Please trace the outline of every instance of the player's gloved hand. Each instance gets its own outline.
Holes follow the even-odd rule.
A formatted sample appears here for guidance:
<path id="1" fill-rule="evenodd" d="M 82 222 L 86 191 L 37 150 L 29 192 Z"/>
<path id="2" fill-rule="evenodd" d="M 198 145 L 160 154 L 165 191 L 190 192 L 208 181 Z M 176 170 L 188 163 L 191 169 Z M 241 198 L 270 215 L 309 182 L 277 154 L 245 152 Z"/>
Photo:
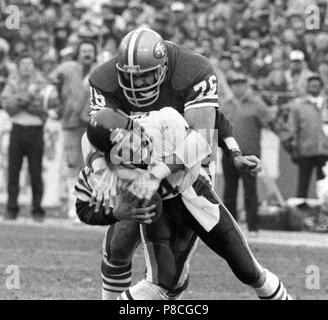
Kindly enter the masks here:
<path id="1" fill-rule="evenodd" d="M 126 189 L 120 193 L 117 197 L 117 203 L 113 211 L 114 216 L 118 220 L 130 220 L 135 221 L 139 223 L 146 224 L 150 224 L 158 217 L 161 212 L 161 201 L 155 201 L 160 199 L 155 198 L 154 201 L 145 203 L 144 200 L 137 197 L 128 190 Z"/>
<path id="2" fill-rule="evenodd" d="M 233 157 L 233 162 L 237 169 L 243 172 L 247 172 L 250 174 L 254 176 L 260 172 L 261 172 L 262 168 L 262 162 L 260 159 L 253 155 L 246 156 L 240 155 Z"/>
<path id="3" fill-rule="evenodd" d="M 105 169 L 96 180 L 97 180 L 95 187 L 93 189 L 92 195 L 90 199 L 90 205 L 94 204 L 95 202 L 95 212 L 99 212 L 101 206 L 103 203 L 105 208 L 105 212 L 107 215 L 110 211 L 110 200 L 111 196 L 115 195 L 116 189 L 115 177 L 113 173 L 109 169 Z"/>

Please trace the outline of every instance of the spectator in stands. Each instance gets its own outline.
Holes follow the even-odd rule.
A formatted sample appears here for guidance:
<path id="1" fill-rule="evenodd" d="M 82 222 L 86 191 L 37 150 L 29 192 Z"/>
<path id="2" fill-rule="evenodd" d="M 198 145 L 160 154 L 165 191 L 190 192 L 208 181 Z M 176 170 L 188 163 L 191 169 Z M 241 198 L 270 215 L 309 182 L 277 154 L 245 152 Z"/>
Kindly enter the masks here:
<path id="1" fill-rule="evenodd" d="M 51 44 L 50 40 L 49 35 L 45 30 L 41 30 L 33 34 L 32 38 L 33 42 L 32 49 L 33 54 L 36 65 L 39 70 L 42 70 L 42 60 L 44 56 L 49 54 L 51 55 L 55 55 L 56 53 L 55 49 Z"/>
<path id="2" fill-rule="evenodd" d="M 10 56 L 11 60 L 15 61 L 21 57 L 24 53 L 28 51 L 29 46 L 26 45 L 26 43 L 20 40 L 14 43 L 13 42 L 12 48 L 10 54 Z"/>
<path id="3" fill-rule="evenodd" d="M 294 30 L 296 38 L 296 42 L 294 48 L 292 49 L 303 51 L 305 54 L 305 60 L 308 61 L 308 57 L 306 55 L 305 41 L 304 36 L 306 31 L 305 18 L 305 12 L 303 8 L 300 8 L 296 9 L 292 9 L 288 12 L 287 13 L 287 25 L 289 25 L 292 30 Z"/>
<path id="4" fill-rule="evenodd" d="M 251 75 L 252 84 L 259 90 L 265 90 L 271 98 L 274 90 L 274 97 L 282 95 L 286 101 L 294 95 L 301 96 L 306 94 L 307 78 L 312 72 L 318 72 L 324 83 L 324 92 L 328 94 L 328 66 L 326 62 L 328 55 L 328 31 L 325 23 L 326 9 L 326 0 L 290 0 L 286 1 L 254 0 L 200 0 L 184 1 L 149 0 L 73 1 L 63 0 L 29 1 L 15 0 L 20 9 L 20 28 L 11 30 L 7 29 L 3 18 L 0 22 L 0 33 L 10 44 L 9 58 L 14 61 L 27 51 L 31 52 L 40 68 L 48 75 L 58 62 L 71 64 L 81 38 L 94 37 L 100 52 L 98 62 L 104 62 L 115 54 L 117 44 L 130 29 L 139 26 L 149 26 L 161 33 L 165 39 L 182 44 L 191 49 L 196 50 L 210 57 L 218 78 L 220 104 L 224 103 L 227 99 L 231 100 L 232 94 L 225 79 L 231 69 Z M 306 7 L 303 3 L 312 4 L 316 2 L 320 10 L 320 30 L 306 30 L 304 11 Z M 65 83 L 74 83 L 73 79 L 80 67 L 72 67 L 74 72 L 62 70 Z M 0 62 L 0 84 L 4 85 L 7 73 L 4 64 Z M 64 105 L 70 100 L 67 93 L 69 89 L 62 89 Z M 65 127 L 69 121 L 69 117 L 62 122 Z M 79 90 L 73 89 L 73 97 Z M 209 33 L 211 40 L 207 39 Z"/>
<path id="5" fill-rule="evenodd" d="M 241 70 L 244 74 L 246 74 L 255 79 L 258 78 L 260 70 L 261 67 L 256 59 L 257 53 L 258 48 L 259 50 L 259 44 L 256 40 L 250 39 L 241 39 L 240 44 L 241 50 L 239 56 L 240 56 Z"/>
<path id="6" fill-rule="evenodd" d="M 234 135 L 244 155 L 255 155 L 260 158 L 261 154 L 260 139 L 261 141 L 261 129 L 266 128 L 272 125 L 275 116 L 270 110 L 260 97 L 255 94 L 251 89 L 248 80 L 243 74 L 237 73 L 230 73 L 228 81 L 231 87 L 234 97 L 223 104 L 222 110 L 230 121 L 234 128 Z M 238 222 L 237 206 L 236 206 L 239 178 L 242 178 L 244 189 L 244 203 L 246 211 L 246 217 L 248 229 L 252 234 L 256 234 L 259 228 L 258 221 L 257 177 L 239 171 L 227 156 L 223 155 L 222 160 L 224 179 L 224 203 Z"/>
<path id="7" fill-rule="evenodd" d="M 49 76 L 53 70 L 54 70 L 57 65 L 58 61 L 56 54 L 54 54 L 48 53 L 42 57 L 41 64 L 42 68 L 41 72 L 42 71 L 45 77 L 49 77 Z"/>
<path id="8" fill-rule="evenodd" d="M 316 30 L 310 29 L 306 31 L 304 37 L 306 52 L 307 55 L 309 59 L 308 60 L 308 66 L 311 71 L 313 71 L 317 68 L 318 64 L 318 51 L 315 43 L 317 34 Z"/>
<path id="9" fill-rule="evenodd" d="M 301 96 L 305 95 L 307 86 L 307 81 L 308 77 L 313 73 L 308 69 L 304 60 L 304 52 L 297 50 L 293 50 L 295 51 L 291 51 L 289 55 L 290 67 L 285 73 L 285 77 L 287 82 L 288 90 L 294 92 L 295 95 Z"/>
<path id="10" fill-rule="evenodd" d="M 75 61 L 66 61 L 60 64 L 52 73 L 50 77 L 57 86 L 61 100 L 61 106 L 58 111 L 59 116 L 61 120 L 64 133 L 64 142 L 65 166 L 69 191 L 69 204 L 68 215 L 71 219 L 76 217 L 75 208 L 75 201 L 71 191 L 74 187 L 76 179 L 80 171 L 84 165 L 81 148 L 81 139 L 86 127 L 88 119 L 89 101 L 89 87 L 88 78 L 95 65 L 97 54 L 97 48 L 95 43 L 89 40 L 84 40 L 79 44 L 77 52 L 77 57 Z"/>
<path id="11" fill-rule="evenodd" d="M 43 141 L 43 127 L 47 117 L 47 113 L 43 107 L 42 92 L 46 84 L 46 80 L 40 72 L 36 68 L 32 56 L 28 55 L 23 55 L 18 62 L 18 71 L 10 75 L 7 83 L 2 93 L 3 106 L 10 116 L 13 126 L 10 134 L 8 166 L 8 197 L 7 210 L 5 214 L 5 218 L 10 219 L 16 219 L 19 211 L 18 199 L 19 191 L 19 175 L 21 170 L 23 159 L 26 155 L 28 161 L 31 182 L 33 199 L 32 204 L 32 214 L 33 218 L 40 221 L 43 220 L 45 213 L 41 205 L 43 192 L 42 173 Z"/>
<path id="12" fill-rule="evenodd" d="M 192 0 L 194 14 L 194 18 L 196 22 L 197 28 L 202 29 L 208 29 L 209 27 L 210 15 L 212 6 L 210 0 Z"/>
<path id="13" fill-rule="evenodd" d="M 176 1 L 172 3 L 170 7 L 170 11 L 172 12 L 172 25 L 176 26 L 180 26 L 186 17 L 188 13 L 188 11 L 187 4 L 184 3 L 180 1 Z"/>
<path id="14" fill-rule="evenodd" d="M 8 58 L 9 48 L 10 50 L 9 44 L 5 39 L 1 38 L 0 39 L 0 95 L 6 83 L 8 77 L 11 72 L 12 70 L 13 72 L 14 67 L 10 62 L 9 64 Z M 0 110 L 1 108 L 1 99 L 0 101 Z"/>
<path id="15" fill-rule="evenodd" d="M 322 80 L 323 80 L 324 86 L 323 91 L 325 95 L 328 95 L 328 60 L 325 58 L 324 58 L 319 61 L 318 62 L 318 73 L 319 73 Z"/>
<path id="16" fill-rule="evenodd" d="M 97 58 L 97 64 L 99 65 L 105 62 L 114 57 L 117 53 L 118 45 L 117 41 L 115 37 L 109 37 L 111 38 L 107 38 L 107 40 L 102 50 L 99 54 Z"/>
<path id="17" fill-rule="evenodd" d="M 231 28 L 227 25 L 227 21 L 226 17 L 222 14 L 217 14 L 210 18 L 209 29 L 211 33 L 211 36 L 214 37 L 213 41 L 218 38 L 223 38 L 224 42 L 223 50 L 226 51 L 230 50 L 232 46 L 233 42 L 233 34 Z"/>
<path id="18" fill-rule="evenodd" d="M 311 58 L 311 62 L 315 69 L 318 65 L 318 62 L 326 58 L 328 54 L 328 36 L 327 32 L 321 32 L 317 34 L 314 41 L 315 43 L 315 49 L 312 53 Z"/>
<path id="19" fill-rule="evenodd" d="M 219 100 L 219 104 L 221 105 L 227 100 L 231 99 L 233 96 L 233 94 L 229 85 L 227 81 L 227 77 L 232 70 L 232 66 L 231 55 L 229 52 L 222 52 L 218 59 L 216 52 L 212 52 L 214 53 L 210 56 L 210 61 L 211 61 L 215 72 L 217 77 L 218 84 Z"/>
<path id="20" fill-rule="evenodd" d="M 62 23 L 59 23 L 55 25 L 54 32 L 54 46 L 57 53 L 64 48 L 65 48 L 67 41 L 68 38 L 70 34 L 70 28 L 66 25 Z"/>
<path id="21" fill-rule="evenodd" d="M 128 3 L 128 5 L 127 9 L 123 12 L 122 16 L 125 20 L 127 25 L 131 28 L 130 30 L 138 26 L 144 25 L 148 25 L 148 26 L 152 25 L 153 19 L 156 13 L 154 9 L 143 2 L 139 0 L 133 0 Z"/>
<path id="22" fill-rule="evenodd" d="M 290 102 L 290 112 L 288 124 L 285 129 L 286 131 L 282 137 L 282 142 L 287 150 L 291 153 L 293 159 L 298 166 L 298 178 L 297 197 L 304 198 L 308 197 L 307 196 L 313 170 L 316 167 L 318 180 L 324 178 L 322 167 L 328 159 L 328 110 L 327 97 L 322 95 L 323 82 L 319 74 L 313 74 L 307 80 L 306 96 L 298 98 Z"/>

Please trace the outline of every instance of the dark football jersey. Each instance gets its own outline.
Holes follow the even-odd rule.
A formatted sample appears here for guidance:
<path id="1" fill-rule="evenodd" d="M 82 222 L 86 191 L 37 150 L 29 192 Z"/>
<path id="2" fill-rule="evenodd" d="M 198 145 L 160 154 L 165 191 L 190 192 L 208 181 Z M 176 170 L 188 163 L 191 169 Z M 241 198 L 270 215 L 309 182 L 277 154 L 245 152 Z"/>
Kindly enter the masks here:
<path id="1" fill-rule="evenodd" d="M 168 70 L 164 82 L 161 84 L 159 97 L 155 103 L 146 107 L 137 107 L 130 104 L 125 97 L 123 91 L 119 85 L 116 66 L 117 60 L 117 56 L 97 68 L 91 75 L 89 79 L 91 87 L 90 97 L 91 107 L 91 113 L 95 112 L 105 107 L 112 107 L 119 108 L 127 114 L 131 114 L 156 110 L 169 106 L 174 108 L 182 114 L 188 109 L 206 107 L 210 106 L 218 108 L 217 79 L 213 69 L 208 59 L 201 55 L 187 49 L 166 41 L 168 56 Z"/>
<path id="2" fill-rule="evenodd" d="M 212 66 L 207 58 L 188 49 L 166 41 L 168 56 L 168 68 L 164 82 L 161 84 L 159 97 L 153 105 L 141 108 L 131 105 L 125 97 L 122 89 L 119 85 L 116 64 L 118 59 L 115 57 L 98 67 L 91 75 L 89 79 L 90 85 L 90 115 L 104 108 L 117 108 L 124 112 L 128 115 L 142 113 L 160 109 L 169 106 L 176 109 L 179 113 L 184 114 L 185 110 L 193 108 L 212 107 L 216 108 L 216 114 L 215 129 L 219 129 L 215 135 L 216 141 L 226 154 L 229 155 L 228 149 L 224 141 L 225 138 L 233 136 L 232 128 L 225 116 L 219 109 L 217 86 L 217 79 Z M 202 163 L 205 166 L 209 164 Z"/>

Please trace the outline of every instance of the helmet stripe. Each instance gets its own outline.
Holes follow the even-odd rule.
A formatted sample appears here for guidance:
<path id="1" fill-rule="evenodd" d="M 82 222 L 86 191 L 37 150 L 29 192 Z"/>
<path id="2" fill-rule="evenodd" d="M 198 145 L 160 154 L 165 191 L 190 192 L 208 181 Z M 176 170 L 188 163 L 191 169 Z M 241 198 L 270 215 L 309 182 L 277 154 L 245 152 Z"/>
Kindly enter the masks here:
<path id="1" fill-rule="evenodd" d="M 129 40 L 127 54 L 128 52 L 128 57 L 127 62 L 128 60 L 128 66 L 135 66 L 136 64 L 136 56 L 137 52 L 138 44 L 142 35 L 145 31 L 144 29 L 139 29 L 135 32 L 134 32 Z"/>
<path id="2" fill-rule="evenodd" d="M 124 63 L 126 65 L 128 65 L 128 56 L 129 48 L 132 36 L 131 35 L 128 39 L 126 49 L 127 47 Z"/>
<path id="3" fill-rule="evenodd" d="M 135 66 L 137 63 L 137 55 L 139 43 L 143 34 L 145 33 L 145 32 L 144 28 L 139 34 L 136 40 L 133 52 L 133 60 Z"/>
<path id="4" fill-rule="evenodd" d="M 129 46 L 128 47 L 128 66 L 134 66 L 133 55 L 134 50 L 137 37 L 138 37 L 139 33 L 138 31 L 137 31 L 133 33 L 131 37 Z"/>

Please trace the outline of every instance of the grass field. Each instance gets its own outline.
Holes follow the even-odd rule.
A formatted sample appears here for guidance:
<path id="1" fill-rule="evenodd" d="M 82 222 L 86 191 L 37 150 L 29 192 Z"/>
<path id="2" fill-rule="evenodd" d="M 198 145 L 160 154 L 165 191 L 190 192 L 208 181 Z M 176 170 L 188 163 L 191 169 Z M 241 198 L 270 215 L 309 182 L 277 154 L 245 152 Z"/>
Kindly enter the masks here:
<path id="1" fill-rule="evenodd" d="M 100 267 L 102 238 L 105 229 L 80 226 L 61 226 L 57 224 L 39 224 L 5 223 L 1 222 L 0 227 L 0 300 L 7 299 L 101 299 Z M 250 245 L 255 255 L 261 263 L 280 276 L 294 298 L 299 299 L 328 299 L 328 246 L 310 246 L 294 243 L 292 245 L 263 243 L 257 238 L 256 241 L 250 241 Z M 255 293 L 246 286 L 240 283 L 234 276 L 224 261 L 213 253 L 201 242 L 191 264 L 191 282 L 183 299 L 219 300 L 224 299 L 256 299 Z M 306 268 L 310 265 L 316 265 L 320 271 L 320 289 L 309 290 L 305 288 Z M 6 271 L 7 265 L 18 265 L 20 273 L 20 290 L 9 290 L 5 287 L 7 276 Z M 144 261 L 141 247 L 134 258 L 134 282 L 141 279 L 144 269 Z M 328 235 L 321 235 L 323 240 Z M 319 238 L 318 243 L 322 243 Z"/>

